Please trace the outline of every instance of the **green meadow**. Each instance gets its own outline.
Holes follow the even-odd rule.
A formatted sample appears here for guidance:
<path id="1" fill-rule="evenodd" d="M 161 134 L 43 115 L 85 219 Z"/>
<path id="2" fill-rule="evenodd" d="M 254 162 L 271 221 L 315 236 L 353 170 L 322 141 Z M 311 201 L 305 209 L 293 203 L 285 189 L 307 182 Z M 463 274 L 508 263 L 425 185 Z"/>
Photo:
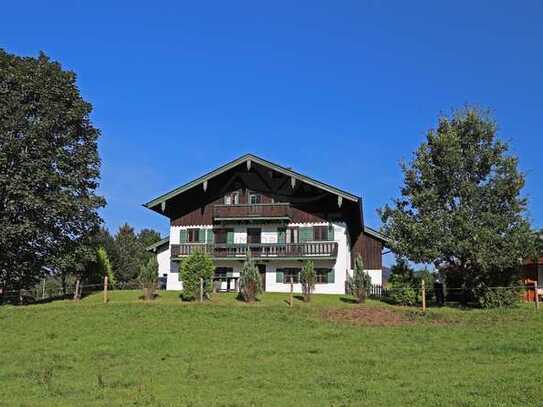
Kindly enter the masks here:
<path id="1" fill-rule="evenodd" d="M 35 305 L 0 307 L 0 406 L 314 406 L 543 406 L 543 309 L 538 314 L 529 303 L 510 310 L 465 310 L 452 307 L 431 308 L 425 316 L 416 309 L 395 307 L 374 300 L 360 306 L 341 296 L 315 295 L 309 305 L 295 298 L 293 307 L 289 309 L 286 294 L 264 294 L 258 303 L 249 305 L 238 301 L 233 294 L 217 294 L 206 304 L 183 303 L 176 292 L 161 292 L 155 301 L 146 303 L 139 299 L 140 291 L 118 291 L 110 293 L 110 302 L 103 305 L 101 293 L 88 296 L 77 303 L 67 300 Z"/>

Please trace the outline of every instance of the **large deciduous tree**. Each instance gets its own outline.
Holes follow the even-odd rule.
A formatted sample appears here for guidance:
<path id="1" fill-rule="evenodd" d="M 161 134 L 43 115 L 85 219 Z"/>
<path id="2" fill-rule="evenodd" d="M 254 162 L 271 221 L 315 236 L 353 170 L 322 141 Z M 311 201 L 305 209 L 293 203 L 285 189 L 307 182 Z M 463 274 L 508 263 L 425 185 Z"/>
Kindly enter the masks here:
<path id="1" fill-rule="evenodd" d="M 41 275 L 44 265 L 72 243 L 82 239 L 98 226 L 101 220 L 96 210 L 106 203 L 95 192 L 98 184 L 100 163 L 97 150 L 97 139 L 100 133 L 92 124 L 89 117 L 93 106 L 82 99 L 76 84 L 76 75 L 72 72 L 63 70 L 60 65 L 41 53 L 38 58 L 19 57 L 0 50 L 0 283 L 10 288 L 19 288 L 31 286 Z"/>
<path id="2" fill-rule="evenodd" d="M 469 291 L 485 286 L 511 284 L 520 259 L 532 254 L 534 236 L 526 216 L 527 201 L 521 194 L 525 178 L 518 168 L 518 159 L 508 151 L 508 145 L 496 136 L 496 124 L 489 114 L 478 109 L 468 107 L 449 116 L 440 118 L 437 129 L 429 131 L 425 141 L 419 146 L 411 163 L 401 163 L 405 179 L 400 198 L 395 200 L 392 206 L 385 206 L 381 211 L 384 233 L 391 237 L 392 250 L 416 262 L 431 263 L 456 275 L 462 285 Z"/>

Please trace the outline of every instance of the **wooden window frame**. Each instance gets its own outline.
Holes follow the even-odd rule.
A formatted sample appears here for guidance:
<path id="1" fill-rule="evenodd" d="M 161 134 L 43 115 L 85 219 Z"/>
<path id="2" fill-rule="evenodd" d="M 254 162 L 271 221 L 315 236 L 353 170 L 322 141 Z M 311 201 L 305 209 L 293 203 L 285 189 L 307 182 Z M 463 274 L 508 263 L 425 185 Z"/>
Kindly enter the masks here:
<path id="1" fill-rule="evenodd" d="M 328 273 L 332 271 L 334 269 L 330 268 L 315 268 L 316 280 L 316 284 L 329 284 L 328 281 Z"/>
<path id="2" fill-rule="evenodd" d="M 188 228 L 187 231 L 187 243 L 200 243 L 199 238 L 200 229 L 198 228 Z"/>
<path id="3" fill-rule="evenodd" d="M 293 284 L 298 284 L 300 281 L 300 275 L 301 269 L 299 268 L 295 268 L 291 267 L 289 268 L 280 268 L 276 269 L 277 272 L 281 272 L 283 276 L 283 284 L 290 284 L 290 278 L 291 274 L 294 278 L 293 279 Z"/>

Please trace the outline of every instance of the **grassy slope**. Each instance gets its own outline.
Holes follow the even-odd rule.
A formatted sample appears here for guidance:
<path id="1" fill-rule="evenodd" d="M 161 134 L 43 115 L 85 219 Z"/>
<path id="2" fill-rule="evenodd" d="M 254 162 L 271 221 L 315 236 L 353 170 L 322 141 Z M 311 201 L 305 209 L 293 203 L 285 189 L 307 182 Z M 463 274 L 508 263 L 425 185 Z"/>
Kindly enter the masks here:
<path id="1" fill-rule="evenodd" d="M 436 317 L 456 321 L 452 324 L 435 324 L 419 321 L 411 325 L 390 327 L 352 326 L 319 320 L 319 310 L 332 307 L 357 307 L 334 296 L 316 296 L 310 306 L 298 302 L 293 310 L 285 306 L 285 295 L 267 293 L 259 304 L 246 306 L 225 293 L 214 298 L 214 305 L 181 304 L 176 293 L 164 293 L 151 305 L 138 300 L 139 292 L 114 292 L 111 304 L 101 304 L 101 295 L 88 296 L 78 305 L 68 301 L 23 307 L 0 307 L 0 405 L 100 405 L 289 406 L 359 406 L 422 405 L 441 406 L 482 406 L 541 405 L 543 398 L 541 383 L 543 364 L 543 313 L 537 314 L 528 305 L 509 311 L 463 311 L 447 308 L 431 311 Z M 389 307 L 378 303 L 369 303 L 369 307 Z"/>

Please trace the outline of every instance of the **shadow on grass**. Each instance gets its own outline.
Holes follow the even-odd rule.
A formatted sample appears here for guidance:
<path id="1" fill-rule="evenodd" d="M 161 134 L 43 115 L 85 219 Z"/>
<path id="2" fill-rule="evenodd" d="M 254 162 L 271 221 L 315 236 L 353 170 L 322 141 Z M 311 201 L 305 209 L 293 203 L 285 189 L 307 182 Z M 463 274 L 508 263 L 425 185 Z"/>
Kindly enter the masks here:
<path id="1" fill-rule="evenodd" d="M 356 304 L 357 302 L 354 298 L 346 297 L 340 297 L 340 301 L 345 303 Z"/>

